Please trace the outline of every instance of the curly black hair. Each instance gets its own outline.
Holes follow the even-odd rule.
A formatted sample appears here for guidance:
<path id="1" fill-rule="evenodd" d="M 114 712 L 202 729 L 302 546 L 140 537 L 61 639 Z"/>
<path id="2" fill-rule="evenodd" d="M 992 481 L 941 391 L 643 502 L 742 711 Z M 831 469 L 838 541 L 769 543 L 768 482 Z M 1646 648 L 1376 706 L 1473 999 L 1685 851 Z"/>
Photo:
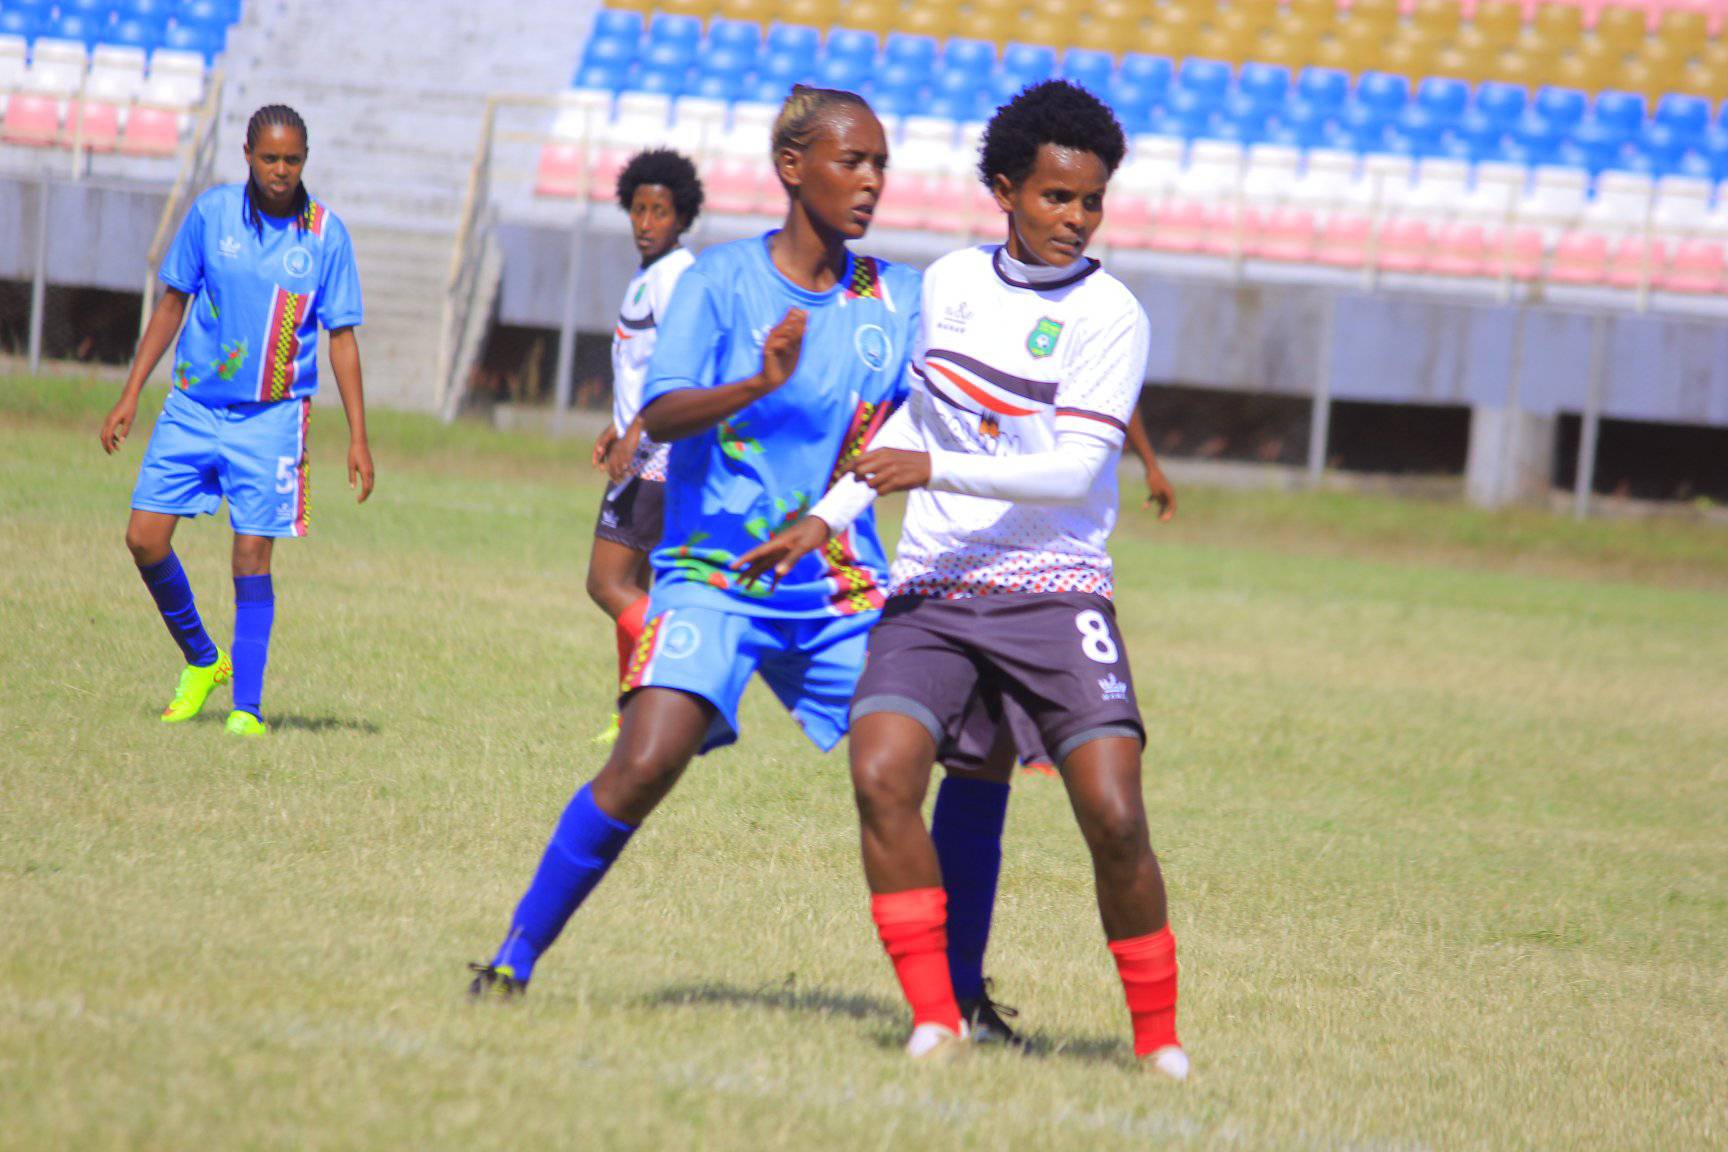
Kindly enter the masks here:
<path id="1" fill-rule="evenodd" d="M 687 229 L 697 219 L 704 201 L 704 190 L 694 164 L 682 154 L 670 149 L 656 148 L 637 153 L 626 163 L 617 180 L 617 200 L 626 213 L 631 209 L 634 195 L 639 186 L 658 185 L 668 188 L 672 194 L 675 211 Z"/>
<path id="2" fill-rule="evenodd" d="M 1040 145 L 1048 144 L 1094 153 L 1113 175 L 1126 153 L 1126 141 L 1123 129 L 1108 106 L 1086 89 L 1066 80 L 1050 80 L 1027 86 L 997 110 L 987 124 L 980 150 L 979 175 L 986 187 L 992 187 L 995 175 L 1005 176 L 1011 184 L 1020 185 L 1034 170 Z"/>

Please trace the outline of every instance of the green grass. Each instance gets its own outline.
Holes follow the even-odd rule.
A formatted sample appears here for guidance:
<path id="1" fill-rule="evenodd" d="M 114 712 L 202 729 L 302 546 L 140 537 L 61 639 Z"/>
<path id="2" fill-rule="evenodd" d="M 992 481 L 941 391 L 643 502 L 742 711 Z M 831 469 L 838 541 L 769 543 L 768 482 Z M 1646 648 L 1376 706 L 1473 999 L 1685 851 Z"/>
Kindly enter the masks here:
<path id="1" fill-rule="evenodd" d="M 1084 850 L 1055 781 L 1017 781 L 990 973 L 1039 1045 L 1032 1057 L 987 1053 L 943 1070 L 910 1067 L 897 1052 L 905 1022 L 867 915 L 843 756 L 816 755 L 763 693 L 746 700 L 743 745 L 699 762 L 550 956 L 521 1007 L 479 1012 L 462 1003 L 463 962 L 487 956 L 564 800 L 600 761 L 588 740 L 606 714 L 612 639 L 581 587 L 597 492 L 582 446 L 377 415 L 378 494 L 357 510 L 340 482 L 341 416 L 315 418 L 314 537 L 278 551 L 279 620 L 266 701 L 277 731 L 261 745 L 224 738 L 220 709 L 178 730 L 157 724 L 176 661 L 120 541 L 145 427 L 118 460 L 101 456 L 94 430 L 115 386 L 9 380 L 0 384 L 0 1143 L 12 1148 L 1171 1148 L 1320 1149 L 1723 1148 L 1728 1137 L 1728 532 L 1687 523 L 1591 524 L 1341 495 L 1276 496 L 1187 491 L 1176 527 L 1129 513 L 1117 543 L 1121 609 L 1151 732 L 1147 789 L 1183 960 L 1182 1026 L 1198 1075 L 1182 1089 L 1153 1082 L 1131 1067 L 1122 999 L 1096 923 Z M 177 543 L 219 639 L 230 621 L 226 524 L 189 523 Z"/>

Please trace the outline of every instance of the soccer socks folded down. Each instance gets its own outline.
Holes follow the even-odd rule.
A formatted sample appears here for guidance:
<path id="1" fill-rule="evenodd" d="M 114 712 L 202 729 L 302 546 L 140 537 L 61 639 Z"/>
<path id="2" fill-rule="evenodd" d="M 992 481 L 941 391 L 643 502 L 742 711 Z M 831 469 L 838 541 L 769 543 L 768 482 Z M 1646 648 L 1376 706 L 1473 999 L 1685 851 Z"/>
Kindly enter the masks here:
<path id="1" fill-rule="evenodd" d="M 924 888 L 872 896 L 872 916 L 905 996 L 912 1009 L 914 1027 L 927 1023 L 939 1024 L 959 1033 L 961 1021 L 948 970 L 946 931 L 946 896 L 942 888 Z"/>
<path id="2" fill-rule="evenodd" d="M 1133 1024 L 1135 1055 L 1143 1058 L 1163 1047 L 1179 1045 L 1175 1024 L 1177 995 L 1176 941 L 1167 924 L 1155 933 L 1108 943 L 1122 981 Z"/>
<path id="3" fill-rule="evenodd" d="M 635 601 L 621 613 L 616 623 L 619 680 L 621 684 L 628 676 L 635 650 L 645 629 L 649 600 L 646 595 Z"/>
<path id="4" fill-rule="evenodd" d="M 509 968 L 517 980 L 526 984 L 539 957 L 551 946 L 575 911 L 597 885 L 627 843 L 636 828 L 604 813 L 593 800 L 590 786 L 584 785 L 568 804 L 550 840 L 532 882 L 517 906 L 508 935 L 492 964 L 499 968 Z"/>
<path id="5" fill-rule="evenodd" d="M 939 787 L 931 827 L 947 898 L 947 953 L 954 995 L 960 999 L 976 999 L 984 995 L 983 961 L 988 941 L 1002 859 L 1001 843 L 1010 791 L 1007 783 L 971 778 L 948 776 Z"/>
<path id="6" fill-rule="evenodd" d="M 274 613 L 273 581 L 269 574 L 234 577 L 235 599 L 235 629 L 231 656 L 233 664 L 233 710 L 246 712 L 261 720 L 261 699 Z"/>
<path id="7" fill-rule="evenodd" d="M 187 578 L 176 554 L 171 551 L 165 559 L 157 564 L 139 568 L 140 575 L 157 605 L 165 624 L 189 665 L 206 668 L 218 659 L 217 649 L 203 625 Z"/>

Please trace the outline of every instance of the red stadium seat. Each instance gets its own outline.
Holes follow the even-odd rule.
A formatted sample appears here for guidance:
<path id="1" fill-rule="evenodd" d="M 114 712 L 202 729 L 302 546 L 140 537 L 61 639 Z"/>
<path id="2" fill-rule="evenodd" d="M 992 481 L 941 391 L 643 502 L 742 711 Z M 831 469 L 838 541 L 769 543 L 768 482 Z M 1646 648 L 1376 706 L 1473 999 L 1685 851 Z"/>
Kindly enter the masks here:
<path id="1" fill-rule="evenodd" d="M 752 214 L 758 211 L 760 199 L 760 186 L 757 172 L 764 167 L 762 160 L 752 157 L 723 157 L 715 162 L 705 174 L 705 195 L 707 208 L 719 214 Z"/>
<path id="2" fill-rule="evenodd" d="M 1475 277 L 1487 274 L 1494 266 L 1490 263 L 1487 230 L 1479 224 L 1460 223 L 1447 226 L 1438 233 L 1426 265 L 1428 272 L 1444 276 Z"/>
<path id="3" fill-rule="evenodd" d="M 921 173 L 895 172 L 886 185 L 877 207 L 874 222 L 884 227 L 908 229 L 925 228 L 931 214 L 932 192 L 929 178 Z"/>
<path id="4" fill-rule="evenodd" d="M 61 142 L 68 148 L 75 146 L 81 139 L 82 147 L 89 152 L 113 152 L 117 149 L 120 126 L 119 108 L 112 104 L 89 101 L 74 102 L 70 108 L 61 133 Z"/>
<path id="5" fill-rule="evenodd" d="M 169 110 L 134 106 L 128 117 L 120 141 L 120 151 L 131 155 L 150 156 L 165 156 L 173 154 L 178 148 L 180 136 L 178 114 Z"/>
<path id="6" fill-rule="evenodd" d="M 14 93 L 8 102 L 4 122 L 0 129 L 0 139 L 12 144 L 52 147 L 58 143 L 61 116 L 59 101 L 51 97 Z"/>
<path id="7" fill-rule="evenodd" d="M 1661 237 L 1626 236 L 1622 238 L 1614 247 L 1609 264 L 1609 282 L 1615 287 L 1629 289 L 1654 286 L 1668 262 L 1668 245 Z"/>
<path id="8" fill-rule="evenodd" d="M 1211 223 L 1203 206 L 1190 202 L 1172 202 L 1160 206 L 1154 214 L 1150 246 L 1160 250 L 1172 252 L 1200 252 L 1204 246 Z"/>
<path id="9" fill-rule="evenodd" d="M 588 198 L 594 202 L 604 203 L 612 201 L 616 194 L 617 179 L 628 160 L 630 153 L 606 148 L 595 149 L 591 162 L 587 187 Z"/>
<path id="10" fill-rule="evenodd" d="M 1228 201 L 1219 203 L 1207 210 L 1201 250 L 1211 255 L 1233 257 L 1246 254 L 1251 244 L 1251 234 L 1258 222 L 1245 207 Z"/>
<path id="11" fill-rule="evenodd" d="M 537 169 L 535 195 L 546 197 L 575 197 L 581 193 L 584 168 L 583 145 L 551 143 L 543 147 Z"/>
<path id="12" fill-rule="evenodd" d="M 1383 271 L 1398 272 L 1418 272 L 1426 267 L 1433 244 L 1432 229 L 1424 220 L 1404 219 L 1391 221 L 1383 226 L 1377 247 L 1377 264 Z"/>
<path id="13" fill-rule="evenodd" d="M 1549 280 L 1563 284 L 1596 284 L 1604 282 L 1607 275 L 1608 245 L 1606 237 L 1600 234 L 1572 232 L 1561 237 L 1556 245 L 1549 271 Z"/>
<path id="14" fill-rule="evenodd" d="M 1127 194 L 1113 195 L 1108 199 L 1102 239 L 1111 246 L 1129 248 L 1146 248 L 1150 243 L 1154 220 L 1151 204 L 1142 197 Z"/>
<path id="15" fill-rule="evenodd" d="M 1722 243 L 1709 241 L 1690 240 L 1679 243 L 1658 285 L 1668 291 L 1695 293 L 1718 293 L 1728 287 L 1728 261 Z"/>
<path id="16" fill-rule="evenodd" d="M 967 190 L 951 177 L 932 175 L 926 178 L 929 194 L 925 226 L 935 231 L 956 235 L 967 233 L 973 224 Z M 962 176 L 960 180 L 969 185 L 976 182 Z"/>
<path id="17" fill-rule="evenodd" d="M 1306 210 L 1279 208 L 1263 213 L 1251 255 L 1268 260 L 1306 262 L 1314 258 L 1317 229 L 1314 215 Z"/>
<path id="18" fill-rule="evenodd" d="M 1366 260 L 1370 229 L 1369 222 L 1366 217 L 1335 215 L 1329 218 L 1321 230 L 1315 258 L 1319 263 L 1327 266 L 1348 268 L 1361 267 Z"/>

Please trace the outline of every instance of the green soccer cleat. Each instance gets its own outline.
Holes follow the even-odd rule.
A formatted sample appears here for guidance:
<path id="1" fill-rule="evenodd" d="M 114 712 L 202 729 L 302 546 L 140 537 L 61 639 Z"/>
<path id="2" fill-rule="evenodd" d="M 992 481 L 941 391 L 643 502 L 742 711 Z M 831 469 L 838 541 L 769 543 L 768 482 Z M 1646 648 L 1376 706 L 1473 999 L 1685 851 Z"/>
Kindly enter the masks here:
<path id="1" fill-rule="evenodd" d="M 620 733 L 621 723 L 619 715 L 614 712 L 607 727 L 591 739 L 596 746 L 609 747 L 615 743 Z"/>
<path id="2" fill-rule="evenodd" d="M 182 671 L 175 696 L 159 717 L 163 723 L 178 723 L 190 720 L 200 714 L 209 696 L 215 687 L 229 682 L 232 675 L 232 662 L 228 654 L 219 649 L 214 664 L 202 667 L 188 665 Z"/>
<path id="3" fill-rule="evenodd" d="M 231 735 L 246 737 L 259 738 L 267 736 L 269 732 L 268 726 L 257 717 L 248 712 L 236 710 L 231 712 L 224 726 L 226 732 Z"/>

